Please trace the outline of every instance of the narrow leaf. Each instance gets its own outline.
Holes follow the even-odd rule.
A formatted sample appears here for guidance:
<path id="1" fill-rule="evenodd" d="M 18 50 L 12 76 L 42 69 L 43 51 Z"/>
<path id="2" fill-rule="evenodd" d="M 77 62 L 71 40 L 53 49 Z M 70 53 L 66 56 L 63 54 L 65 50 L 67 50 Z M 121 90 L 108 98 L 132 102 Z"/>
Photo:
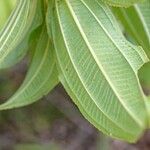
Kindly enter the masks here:
<path id="1" fill-rule="evenodd" d="M 16 7 L 10 16 L 7 22 L 4 27 L 0 33 L 0 69 L 6 68 L 11 66 L 18 62 L 25 54 L 27 50 L 28 45 L 28 41 L 31 33 L 34 29 L 42 23 L 42 18 L 41 5 L 42 5 L 40 0 L 18 0 L 18 2 L 16 5 Z"/>
<path id="2" fill-rule="evenodd" d="M 137 71 L 148 59 L 143 50 L 139 47 L 133 45 L 126 40 L 122 34 L 114 17 L 109 8 L 99 0 L 55 0 L 55 8 L 49 7 L 49 12 L 47 18 L 53 18 L 53 21 L 49 21 L 49 28 L 52 28 L 52 32 L 59 68 L 59 72 L 63 77 L 65 82 L 61 81 L 64 86 L 67 90 L 69 94 L 80 109 L 82 113 L 92 124 L 105 133 L 113 137 L 114 137 L 132 142 L 138 138 L 146 127 L 147 115 L 145 107 L 144 98 L 137 76 Z M 53 10 L 55 14 L 52 14 Z"/>
<path id="3" fill-rule="evenodd" d="M 24 106 L 32 103 L 36 101 L 45 95 L 51 90 L 55 87 L 54 86 L 58 83 L 57 75 L 57 71 L 55 65 L 55 61 L 53 55 L 53 49 L 51 41 L 50 41 L 46 32 L 46 28 L 45 26 L 39 38 L 38 42 L 32 62 L 25 79 L 21 86 L 20 87 L 14 95 L 5 103 L 1 105 L 0 106 L 0 110 L 9 109 Z"/>

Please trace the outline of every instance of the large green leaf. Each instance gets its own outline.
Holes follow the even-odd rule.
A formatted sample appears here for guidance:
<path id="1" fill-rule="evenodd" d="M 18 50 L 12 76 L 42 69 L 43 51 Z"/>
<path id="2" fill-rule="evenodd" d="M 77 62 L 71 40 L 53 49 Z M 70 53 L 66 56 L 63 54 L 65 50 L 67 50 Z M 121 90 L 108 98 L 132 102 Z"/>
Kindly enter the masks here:
<path id="1" fill-rule="evenodd" d="M 138 44 L 142 46 L 146 52 L 149 57 L 150 57 L 150 1 L 148 0 L 144 1 L 146 2 L 127 8 L 112 8 L 117 17 L 122 24 L 126 32 L 131 35 L 136 42 Z"/>
<path id="2" fill-rule="evenodd" d="M 144 101 L 144 97 L 137 77 L 137 71 L 148 59 L 143 50 L 139 47 L 133 45 L 126 40 L 119 29 L 118 25 L 113 15 L 108 7 L 98 0 L 55 0 L 55 8 L 49 7 L 49 12 L 47 16 L 47 20 L 50 29 L 52 26 L 52 32 L 59 68 L 60 75 L 65 79 L 61 81 L 66 88 L 69 94 L 80 109 L 83 115 L 94 125 L 102 131 L 107 134 L 114 137 L 132 142 L 136 140 L 147 126 L 147 113 Z M 53 21 L 48 21 L 53 17 Z M 52 13 L 54 9 L 54 15 Z"/>
<path id="3" fill-rule="evenodd" d="M 55 61 L 53 55 L 53 47 L 51 41 L 50 41 L 46 32 L 46 28 L 44 25 L 44 28 L 37 43 L 38 43 L 36 48 L 34 56 L 30 67 L 29 68 L 27 75 L 23 83 L 13 96 L 5 103 L 1 105 L 0 106 L 0 110 L 8 109 L 13 108 L 24 106 L 32 103 L 36 101 L 45 95 L 52 89 L 53 89 L 56 84 L 58 83 L 56 66 L 55 65 Z"/>
<path id="4" fill-rule="evenodd" d="M 9 67 L 16 63 L 23 57 L 27 50 L 28 42 L 31 32 L 38 26 L 42 23 L 42 14 L 41 9 L 42 5 L 40 0 L 18 0 L 18 2 L 16 5 L 16 7 L 10 16 L 7 22 L 4 27 L 0 33 L 0 69 Z"/>
<path id="5" fill-rule="evenodd" d="M 101 0 L 104 2 L 108 4 L 108 5 L 120 7 L 128 7 L 134 4 L 135 3 L 139 2 L 143 2 L 145 0 Z"/>

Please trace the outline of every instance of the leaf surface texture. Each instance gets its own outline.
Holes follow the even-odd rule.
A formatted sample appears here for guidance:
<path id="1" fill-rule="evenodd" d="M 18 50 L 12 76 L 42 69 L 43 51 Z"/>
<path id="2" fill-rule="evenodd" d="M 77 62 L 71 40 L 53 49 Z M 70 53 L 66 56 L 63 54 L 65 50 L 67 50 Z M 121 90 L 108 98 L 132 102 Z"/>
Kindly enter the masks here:
<path id="1" fill-rule="evenodd" d="M 150 1 L 148 0 L 147 0 L 143 3 L 137 4 L 131 7 L 127 8 L 112 8 L 115 14 L 119 20 L 122 24 L 124 28 L 125 32 L 126 32 L 132 36 L 132 38 L 136 41 L 136 45 L 137 44 L 143 47 L 143 48 L 146 52 L 149 57 L 150 57 Z"/>
<path id="2" fill-rule="evenodd" d="M 15 64 L 25 55 L 28 48 L 28 43 L 31 32 L 40 25 L 42 24 L 42 4 L 40 0 L 18 0 L 16 6 L 8 19 L 7 23 L 5 25 L 0 33 L 0 69 L 3 69 L 11 66 Z"/>
<path id="3" fill-rule="evenodd" d="M 57 76 L 57 72 L 53 55 L 53 47 L 51 42 L 49 38 L 48 37 L 46 30 L 46 27 L 44 26 L 37 45 L 34 56 L 33 57 L 32 62 L 30 66 L 27 74 L 24 81 L 20 87 L 16 92 L 8 101 L 1 105 L 0 106 L 0 110 L 9 109 L 24 106 L 32 103 L 43 97 L 44 95 L 48 94 L 48 92 L 54 88 L 58 82 Z"/>
<path id="4" fill-rule="evenodd" d="M 56 0 L 53 8 L 50 7 L 47 15 L 49 26 L 47 27 L 51 28 L 58 64 L 60 79 L 62 83 L 81 111 L 84 116 L 94 125 L 103 132 L 111 136 L 133 142 L 141 135 L 146 126 L 147 113 L 145 107 L 144 98 L 137 76 L 137 71 L 148 59 L 143 50 L 139 47 L 133 45 L 126 40 L 122 34 L 114 17 L 109 8 L 105 4 L 98 0 Z M 53 20 L 49 22 L 48 18 L 53 18 Z"/>

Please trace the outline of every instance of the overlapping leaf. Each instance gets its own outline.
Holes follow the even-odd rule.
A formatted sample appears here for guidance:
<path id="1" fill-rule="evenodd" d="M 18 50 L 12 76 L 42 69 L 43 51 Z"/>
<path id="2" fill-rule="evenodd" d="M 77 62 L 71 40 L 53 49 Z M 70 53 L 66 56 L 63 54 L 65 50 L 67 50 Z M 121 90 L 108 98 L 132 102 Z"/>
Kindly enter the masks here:
<path id="1" fill-rule="evenodd" d="M 18 2 L 16 5 L 16 7 L 12 13 L 4 27 L 0 33 L 0 69 L 9 67 L 10 66 L 16 63 L 23 57 L 27 50 L 28 41 L 31 33 L 34 29 L 42 23 L 42 14 L 41 9 L 42 5 L 40 0 L 18 0 Z"/>
<path id="2" fill-rule="evenodd" d="M 52 34 L 59 66 L 60 79 L 66 89 L 85 117 L 98 128 L 108 135 L 132 142 L 136 140 L 146 126 L 147 114 L 144 101 L 144 96 L 141 90 L 137 76 L 137 71 L 148 59 L 142 49 L 129 43 L 123 36 L 114 17 L 108 7 L 99 0 L 57 0 L 55 3 L 55 9 L 50 7 L 47 19 L 49 23 L 49 28 L 52 28 Z M 52 24 L 49 18 L 53 18 Z M 52 13 L 54 9 L 54 15 Z"/>
<path id="3" fill-rule="evenodd" d="M 149 57 L 150 57 L 150 1 L 148 0 L 144 1 L 146 2 L 127 8 L 113 8 L 113 10 L 118 18 L 121 22 L 125 29 L 125 32 L 129 33 L 137 43 L 138 44 L 142 46 L 146 52 Z"/>
<path id="4" fill-rule="evenodd" d="M 108 4 L 108 5 L 120 7 L 128 7 L 134 4 L 139 2 L 143 2 L 145 0 L 101 0 L 104 2 Z"/>
<path id="5" fill-rule="evenodd" d="M 54 88 L 54 87 L 58 82 L 57 75 L 57 71 L 55 65 L 55 61 L 53 55 L 53 49 L 51 41 L 50 41 L 46 32 L 46 28 L 44 25 L 43 29 L 44 28 L 40 36 L 31 65 L 30 66 L 26 77 L 23 83 L 14 95 L 5 103 L 1 105 L 0 106 L 0 110 L 8 109 L 13 108 L 24 106 L 32 103 L 36 101 L 45 95 L 52 89 Z"/>
<path id="6" fill-rule="evenodd" d="M 150 1 L 148 0 L 147 0 L 143 3 L 139 4 L 126 9 L 124 8 L 112 8 L 117 17 L 122 24 L 125 30 L 125 32 L 129 34 L 132 38 L 132 40 L 143 47 L 149 58 L 150 58 Z M 144 87 L 145 88 L 149 87 L 150 83 L 150 62 L 143 67 L 142 68 L 139 73 L 139 77 Z M 150 109 L 149 99 L 146 100 L 146 101 L 148 112 Z"/>

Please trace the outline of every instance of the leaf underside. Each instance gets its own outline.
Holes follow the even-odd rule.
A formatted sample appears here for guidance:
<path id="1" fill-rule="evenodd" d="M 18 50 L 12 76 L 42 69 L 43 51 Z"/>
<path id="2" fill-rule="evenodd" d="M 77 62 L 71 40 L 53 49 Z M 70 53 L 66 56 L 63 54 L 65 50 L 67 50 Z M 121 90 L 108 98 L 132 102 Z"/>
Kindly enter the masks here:
<path id="1" fill-rule="evenodd" d="M 118 19 L 122 24 L 126 33 L 128 33 L 134 42 L 139 45 L 142 46 L 146 53 L 149 58 L 150 58 L 150 1 L 148 0 L 144 0 L 146 1 L 140 4 L 137 4 L 129 8 L 112 8 L 114 12 L 114 13 Z M 150 76 L 150 63 L 141 68 L 139 73 L 139 77 L 143 85 L 143 87 L 149 87 L 150 81 L 149 74 Z M 149 98 L 147 99 L 146 100 L 147 108 L 148 112 L 150 109 L 150 98 Z M 150 112 L 149 111 L 149 116 L 150 116 Z M 150 127 L 150 123 L 149 122 L 149 125 Z M 150 118 L 149 121 L 150 122 Z"/>
<path id="2" fill-rule="evenodd" d="M 136 44 L 137 44 L 143 47 L 143 48 L 146 52 L 150 59 L 150 1 L 148 0 L 144 1 L 146 2 L 127 8 L 112 8 L 114 12 L 114 13 L 122 24 L 124 28 L 125 32 L 126 32 L 131 35 L 134 40 L 135 40 Z"/>
<path id="3" fill-rule="evenodd" d="M 8 19 L 7 23 L 4 26 L 1 32 L 0 33 L 0 69 L 3 69 L 11 66 L 15 64 L 22 59 L 28 49 L 28 43 L 31 32 L 40 25 L 42 24 L 42 9 L 41 11 L 42 4 L 40 0 L 18 0 L 16 6 Z"/>
<path id="4" fill-rule="evenodd" d="M 12 97 L 5 103 L 1 105 L 0 106 L 0 110 L 9 109 L 23 106 L 28 105 L 34 102 L 43 97 L 43 96 L 48 94 L 48 92 L 54 88 L 58 82 L 57 76 L 57 72 L 53 55 L 53 49 L 52 44 L 49 38 L 48 37 L 46 30 L 46 27 L 44 26 L 36 47 L 35 53 L 33 57 L 32 62 L 30 66 L 27 74 L 24 81 L 20 87 Z"/>
<path id="5" fill-rule="evenodd" d="M 142 2 L 145 0 L 102 0 L 103 2 L 111 6 L 120 7 L 128 7 L 136 3 Z"/>
<path id="6" fill-rule="evenodd" d="M 146 112 L 144 100 L 144 96 L 141 90 L 137 76 L 137 71 L 148 59 L 141 48 L 133 45 L 126 40 L 122 34 L 114 17 L 109 8 L 99 0 L 57 0 L 55 3 L 55 8 L 49 8 L 49 12 L 47 18 L 52 18 L 53 20 L 49 21 L 49 28 L 51 28 L 58 64 L 60 80 L 81 111 L 84 116 L 95 126 L 106 134 L 114 137 L 132 142 L 138 138 L 146 127 L 147 112 Z"/>

